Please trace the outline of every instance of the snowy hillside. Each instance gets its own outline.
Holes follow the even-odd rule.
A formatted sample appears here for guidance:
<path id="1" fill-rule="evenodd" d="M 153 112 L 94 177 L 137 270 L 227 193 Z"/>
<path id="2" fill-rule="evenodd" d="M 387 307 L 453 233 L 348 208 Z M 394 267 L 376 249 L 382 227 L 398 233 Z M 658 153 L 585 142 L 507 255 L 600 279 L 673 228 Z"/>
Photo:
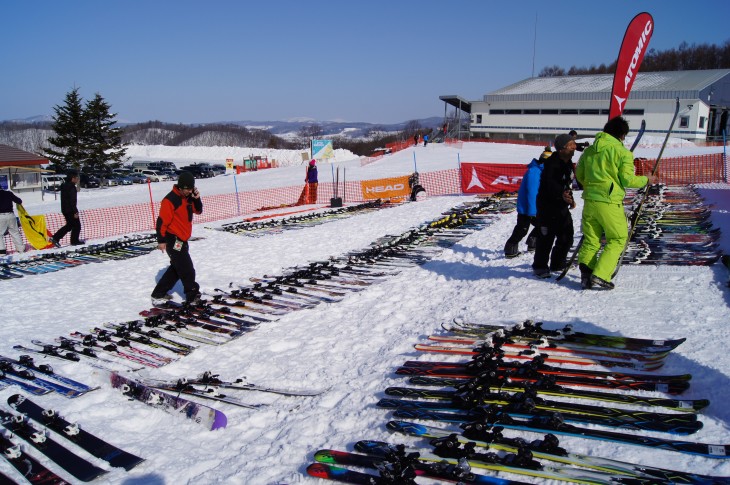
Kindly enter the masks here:
<path id="1" fill-rule="evenodd" d="M 461 315 L 467 321 L 510 324 L 533 318 L 552 328 L 571 324 L 578 331 L 656 339 L 687 338 L 667 359 L 659 374 L 693 374 L 690 388 L 681 398 L 710 400 L 712 404 L 699 416 L 705 428 L 683 440 L 730 445 L 730 358 L 727 326 L 730 321 L 730 290 L 725 286 L 729 272 L 719 264 L 709 267 L 624 265 L 611 292 L 581 291 L 576 269 L 560 282 L 533 278 L 528 254 L 506 261 L 501 250 L 514 225 L 516 213 L 501 214 L 419 266 L 402 267 L 359 292 L 350 291 L 339 301 L 289 313 L 221 346 L 202 345 L 191 354 L 163 367 L 137 372 L 144 376 L 165 379 L 195 376 L 209 369 L 229 380 L 245 376 L 250 383 L 324 392 L 316 397 L 291 397 L 248 391 L 223 391 L 261 409 L 244 409 L 225 404 L 208 403 L 228 415 L 228 427 L 210 432 L 180 416 L 174 416 L 127 398 L 110 386 L 108 373 L 84 364 L 45 360 L 59 372 L 100 388 L 74 400 L 51 394 L 32 399 L 53 408 L 96 435 L 147 460 L 127 473 L 95 458 L 84 457 L 110 472 L 93 483 L 132 484 L 214 483 L 255 485 L 327 483 L 304 474 L 314 452 L 322 448 L 349 450 L 358 439 L 376 439 L 428 450 L 427 442 L 390 433 L 384 428 L 392 413 L 374 406 L 388 386 L 408 386 L 406 379 L 393 372 L 407 360 L 467 360 L 455 356 L 425 355 L 412 346 L 441 331 L 441 324 Z M 149 295 L 169 260 L 156 251 L 136 258 L 86 265 L 53 273 L 0 281 L 3 322 L 0 326 L 0 355 L 18 356 L 12 345 L 30 346 L 33 339 L 45 341 L 108 323 L 134 320 L 150 306 Z M 195 226 L 190 250 L 203 291 L 250 285 L 250 278 L 281 274 L 290 268 L 362 250 L 383 236 L 400 234 L 475 198 L 450 195 L 361 214 L 315 226 L 256 238 L 213 230 L 223 222 Z M 454 168 L 461 162 L 526 163 L 539 153 L 539 147 L 467 143 L 458 148 L 439 145 L 409 149 L 360 168 L 359 160 L 338 155 L 336 165 L 346 169 L 348 181 L 412 173 Z M 730 461 L 580 438 L 560 437 L 562 446 L 574 452 L 730 478 Z M 172 160 L 179 165 L 198 160 L 248 156 L 254 150 L 135 147 L 135 158 Z M 147 186 L 81 191 L 79 209 L 149 201 Z M 302 184 L 303 168 L 291 153 L 292 166 L 237 176 L 239 189 Z M 202 195 L 234 191 L 232 175 L 198 181 Z M 667 149 L 665 156 L 722 151 L 722 147 L 702 148 L 677 142 Z M 58 200 L 29 200 L 25 207 L 36 213 L 58 211 Z M 648 139 L 635 155 L 656 157 L 659 142 Z M 159 201 L 170 188 L 171 182 L 153 184 L 153 197 Z M 7 410 L 6 399 L 19 391 L 11 386 L 0 390 L 0 407 Z M 21 481 L 14 469 L 0 459 L 0 472 Z M 537 439 L 541 435 L 505 430 L 505 435 Z M 573 216 L 577 230 L 583 202 L 579 200 Z M 675 436 L 652 431 L 637 433 L 670 439 Z M 539 483 L 536 479 L 500 474 L 506 478 Z M 322 163 L 320 180 L 331 170 Z M 51 469 L 68 478 L 59 468 L 45 461 Z"/>

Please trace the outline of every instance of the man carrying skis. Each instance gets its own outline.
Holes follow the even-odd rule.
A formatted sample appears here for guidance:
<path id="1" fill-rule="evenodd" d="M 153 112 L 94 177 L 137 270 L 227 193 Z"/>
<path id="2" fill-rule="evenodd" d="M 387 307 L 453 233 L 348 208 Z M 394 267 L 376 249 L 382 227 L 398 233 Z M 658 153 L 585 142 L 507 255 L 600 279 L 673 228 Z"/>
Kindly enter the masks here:
<path id="1" fill-rule="evenodd" d="M 158 249 L 167 253 L 170 259 L 170 265 L 158 282 L 151 295 L 153 305 L 160 305 L 171 298 L 168 294 L 178 280 L 182 281 L 187 303 L 196 304 L 200 302 L 200 295 L 199 286 L 195 279 L 196 274 L 193 262 L 190 256 L 188 240 L 191 236 L 193 214 L 201 214 L 203 207 L 199 192 L 195 186 L 195 180 L 191 172 L 182 172 L 179 176 L 177 183 L 161 202 L 159 215 L 156 224 Z"/>
<path id="2" fill-rule="evenodd" d="M 527 239 L 527 246 L 529 253 L 535 250 L 537 235 L 536 216 L 537 212 L 536 199 L 543 167 L 543 161 L 552 154 L 549 145 L 538 159 L 533 159 L 530 163 L 521 181 L 518 192 L 517 203 L 517 222 L 510 237 L 507 241 L 504 248 L 505 257 L 509 259 L 516 257 L 520 254 L 518 246 L 521 240 L 527 235 L 530 225 L 535 226 Z"/>
<path id="3" fill-rule="evenodd" d="M 613 289 L 612 276 L 627 241 L 628 235 L 627 221 L 623 206 L 626 187 L 639 188 L 656 181 L 654 176 L 635 176 L 633 153 L 623 146 L 623 141 L 629 130 L 628 122 L 620 115 L 608 121 L 601 132 L 596 135 L 594 144 L 585 149 L 579 161 L 576 172 L 577 180 L 584 186 L 582 197 L 585 201 L 582 218 L 582 229 L 584 240 L 578 255 L 582 288 Z M 605 233 L 606 244 L 600 256 L 601 237 Z"/>
<path id="4" fill-rule="evenodd" d="M 561 134 L 556 137 L 554 144 L 556 150 L 550 157 L 545 160 L 537 196 L 537 224 L 538 232 L 533 264 L 533 273 L 539 278 L 549 278 L 552 271 L 561 271 L 567 263 L 567 255 L 572 245 L 574 232 L 572 217 L 569 211 L 575 207 L 571 189 L 573 174 L 572 158 L 576 149 L 575 142 L 569 134 Z"/>

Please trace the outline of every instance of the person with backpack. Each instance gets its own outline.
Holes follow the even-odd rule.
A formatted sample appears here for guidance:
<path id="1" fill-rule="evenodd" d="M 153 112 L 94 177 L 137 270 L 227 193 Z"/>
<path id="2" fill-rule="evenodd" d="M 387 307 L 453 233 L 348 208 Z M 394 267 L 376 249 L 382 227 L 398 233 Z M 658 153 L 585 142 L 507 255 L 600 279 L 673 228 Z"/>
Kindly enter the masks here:
<path id="1" fill-rule="evenodd" d="M 531 225 L 534 227 L 527 239 L 527 250 L 532 253 L 535 249 L 537 238 L 536 216 L 537 212 L 536 200 L 542 172 L 544 160 L 552 154 L 549 145 L 538 158 L 531 161 L 528 165 L 519 187 L 517 201 L 517 222 L 510 237 L 507 241 L 504 247 L 505 257 L 509 259 L 516 257 L 520 254 L 518 247 L 519 243 L 527 235 Z"/>
<path id="2" fill-rule="evenodd" d="M 187 304 L 195 305 L 201 302 L 200 286 L 196 281 L 196 274 L 193 262 L 189 253 L 189 245 L 188 241 L 192 233 L 192 226 L 193 214 L 201 214 L 203 207 L 200 194 L 195 185 L 194 176 L 189 172 L 183 172 L 179 175 L 177 183 L 161 202 L 159 214 L 156 223 L 156 232 L 159 249 L 167 254 L 170 260 L 170 265 L 157 283 L 151 295 L 152 304 L 156 306 L 162 305 L 172 297 L 168 293 L 179 280 L 182 282 Z"/>

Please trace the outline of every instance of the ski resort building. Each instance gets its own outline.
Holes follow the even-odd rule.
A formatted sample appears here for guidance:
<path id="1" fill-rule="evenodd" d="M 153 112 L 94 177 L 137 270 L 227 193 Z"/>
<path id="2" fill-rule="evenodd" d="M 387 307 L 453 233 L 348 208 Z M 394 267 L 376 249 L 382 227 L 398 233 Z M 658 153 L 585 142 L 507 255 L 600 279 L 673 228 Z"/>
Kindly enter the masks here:
<path id="1" fill-rule="evenodd" d="M 441 100 L 460 111 L 470 115 L 469 134 L 471 138 L 542 140 L 575 129 L 581 135 L 588 137 L 601 130 L 607 120 L 609 100 L 613 82 L 613 74 L 529 78 L 485 95 L 482 100 L 469 102 L 457 96 L 440 96 Z M 710 141 L 721 140 L 724 132 L 728 131 L 728 113 L 730 109 L 730 69 L 711 70 L 638 73 L 623 114 L 634 133 L 639 129 L 642 120 L 646 120 L 646 134 L 664 134 L 671 123 L 677 97 L 680 103 L 679 115 L 674 128 L 674 136 L 695 141 Z"/>
<path id="2" fill-rule="evenodd" d="M 7 189 L 11 189 L 17 192 L 40 190 L 42 186 L 42 178 L 41 174 L 49 171 L 41 169 L 41 165 L 48 164 L 49 160 L 36 154 L 12 147 L 4 144 L 0 144 L 0 188 Z"/>

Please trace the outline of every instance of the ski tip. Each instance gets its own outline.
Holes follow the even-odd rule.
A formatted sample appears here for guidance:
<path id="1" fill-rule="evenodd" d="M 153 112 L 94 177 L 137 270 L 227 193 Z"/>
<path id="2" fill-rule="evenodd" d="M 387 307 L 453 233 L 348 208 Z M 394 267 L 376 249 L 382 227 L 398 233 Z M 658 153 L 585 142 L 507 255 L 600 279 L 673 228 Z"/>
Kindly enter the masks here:
<path id="1" fill-rule="evenodd" d="M 215 410 L 215 416 L 213 422 L 211 426 L 211 430 L 222 429 L 227 426 L 227 418 L 225 414 L 221 411 Z"/>

